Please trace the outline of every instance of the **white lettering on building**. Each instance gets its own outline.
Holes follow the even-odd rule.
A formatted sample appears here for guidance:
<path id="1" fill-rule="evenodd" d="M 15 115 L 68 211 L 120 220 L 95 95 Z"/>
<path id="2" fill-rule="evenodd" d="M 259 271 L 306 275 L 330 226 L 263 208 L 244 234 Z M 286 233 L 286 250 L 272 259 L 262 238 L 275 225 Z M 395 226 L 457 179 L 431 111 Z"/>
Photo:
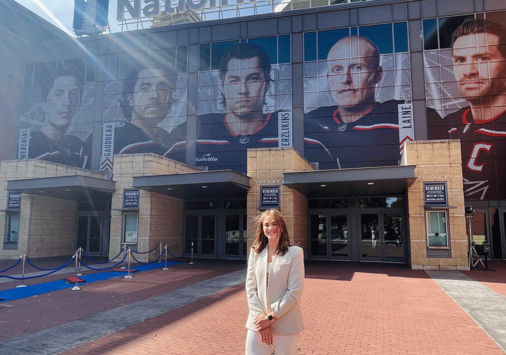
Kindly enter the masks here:
<path id="1" fill-rule="evenodd" d="M 117 14 L 116 18 L 118 22 L 125 21 L 125 15 L 128 14 L 130 19 L 140 19 L 144 17 L 150 18 L 159 16 L 163 10 L 169 14 L 173 14 L 177 12 L 183 12 L 187 9 L 198 11 L 204 10 L 207 6 L 211 9 L 219 7 L 228 7 L 228 0 L 146 0 L 118 0 L 117 5 Z M 240 6 L 245 4 L 245 0 L 237 0 L 235 5 Z M 249 0 L 249 4 L 255 4 L 258 0 Z M 272 2 L 272 0 L 264 0 L 267 2 Z"/>
<path id="2" fill-rule="evenodd" d="M 292 147 L 292 117 L 291 112 L 278 112 L 278 142 L 279 140 L 278 147 Z"/>
<path id="3" fill-rule="evenodd" d="M 20 129 L 19 143 L 18 152 L 18 159 L 26 159 L 28 158 L 29 146 L 29 141 L 30 129 Z"/>

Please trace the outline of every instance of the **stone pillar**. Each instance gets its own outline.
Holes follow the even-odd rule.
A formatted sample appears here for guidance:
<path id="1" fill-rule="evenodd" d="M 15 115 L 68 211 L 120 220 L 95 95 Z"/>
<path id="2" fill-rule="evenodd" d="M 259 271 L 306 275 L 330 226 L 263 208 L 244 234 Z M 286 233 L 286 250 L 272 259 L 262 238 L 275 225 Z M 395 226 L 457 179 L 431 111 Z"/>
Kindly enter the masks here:
<path id="1" fill-rule="evenodd" d="M 167 243 L 168 250 L 177 257 L 183 253 L 183 225 L 184 201 L 167 195 L 150 192 L 140 189 L 137 252 L 145 252 L 154 248 L 161 243 L 163 248 Z M 116 182 L 116 190 L 112 199 L 111 224 L 110 246 L 109 251 L 110 257 L 117 255 L 121 249 L 123 224 L 123 197 L 124 189 L 133 189 L 133 179 L 138 176 L 165 175 L 200 171 L 192 167 L 154 154 L 133 154 L 131 155 L 118 155 L 114 157 L 114 178 Z M 158 249 L 154 253 L 142 254 L 135 257 L 140 261 L 145 262 L 158 258 Z"/>
<path id="2" fill-rule="evenodd" d="M 308 242 L 307 231 L 307 198 L 299 192 L 284 185 L 283 180 L 283 172 L 290 172 L 314 170 L 313 168 L 294 148 L 266 148 L 262 149 L 249 149 L 247 162 L 248 170 L 247 175 L 251 177 L 251 187 L 248 193 L 247 200 L 248 226 L 248 252 L 255 238 L 256 226 L 254 219 L 260 212 L 260 186 L 279 185 L 281 194 L 280 201 L 280 209 L 286 219 L 288 230 L 292 244 L 300 246 L 306 251 Z"/>
<path id="3" fill-rule="evenodd" d="M 408 213 L 410 240 L 410 263 L 413 269 L 468 270 L 468 242 L 466 230 L 465 209 L 463 186 L 460 140 L 437 140 L 435 141 L 422 141 L 408 142 L 405 147 L 405 152 L 403 156 L 403 165 L 416 165 L 415 173 L 416 181 L 408 190 Z M 448 215 L 449 220 L 447 233 L 450 239 L 450 247 L 448 255 L 444 257 L 430 257 L 427 242 L 426 212 L 424 200 L 423 182 L 447 182 Z"/>

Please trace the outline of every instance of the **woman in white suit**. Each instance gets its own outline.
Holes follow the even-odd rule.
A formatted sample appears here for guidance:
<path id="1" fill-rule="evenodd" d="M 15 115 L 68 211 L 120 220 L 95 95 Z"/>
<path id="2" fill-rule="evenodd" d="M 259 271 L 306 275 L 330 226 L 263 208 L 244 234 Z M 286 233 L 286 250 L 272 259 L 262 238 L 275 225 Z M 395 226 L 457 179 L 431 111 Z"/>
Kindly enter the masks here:
<path id="1" fill-rule="evenodd" d="M 300 303 L 304 280 L 304 259 L 303 250 L 299 247 L 290 245 L 286 224 L 283 216 L 279 210 L 267 210 L 258 217 L 258 224 L 256 235 L 249 258 L 246 282 L 246 289 L 249 309 L 249 313 L 246 325 L 248 329 L 246 343 L 246 355 L 269 355 L 274 347 L 276 355 L 291 355 L 296 353 L 298 335 L 304 328 Z"/>

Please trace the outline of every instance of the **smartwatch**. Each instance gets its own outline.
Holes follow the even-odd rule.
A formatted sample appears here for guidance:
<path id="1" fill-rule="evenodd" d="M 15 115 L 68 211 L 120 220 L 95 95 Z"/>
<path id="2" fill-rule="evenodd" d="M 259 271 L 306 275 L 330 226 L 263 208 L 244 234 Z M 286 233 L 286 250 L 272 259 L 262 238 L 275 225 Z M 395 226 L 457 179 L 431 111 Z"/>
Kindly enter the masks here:
<path id="1" fill-rule="evenodd" d="M 270 313 L 267 317 L 269 321 L 272 321 L 273 319 L 273 317 Z"/>

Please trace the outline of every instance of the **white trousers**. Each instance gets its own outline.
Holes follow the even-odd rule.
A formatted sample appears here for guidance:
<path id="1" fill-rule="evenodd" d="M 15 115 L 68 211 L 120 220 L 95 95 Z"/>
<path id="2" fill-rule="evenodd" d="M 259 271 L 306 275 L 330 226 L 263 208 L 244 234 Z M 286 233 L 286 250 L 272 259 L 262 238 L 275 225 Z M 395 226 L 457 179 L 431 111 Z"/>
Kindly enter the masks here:
<path id="1" fill-rule="evenodd" d="M 248 329 L 247 333 L 245 351 L 245 355 L 270 355 L 273 349 L 275 350 L 275 355 L 292 355 L 296 354 L 297 348 L 297 342 L 299 333 L 286 335 L 273 334 L 273 345 L 269 345 L 262 342 L 260 332 L 254 331 Z"/>

